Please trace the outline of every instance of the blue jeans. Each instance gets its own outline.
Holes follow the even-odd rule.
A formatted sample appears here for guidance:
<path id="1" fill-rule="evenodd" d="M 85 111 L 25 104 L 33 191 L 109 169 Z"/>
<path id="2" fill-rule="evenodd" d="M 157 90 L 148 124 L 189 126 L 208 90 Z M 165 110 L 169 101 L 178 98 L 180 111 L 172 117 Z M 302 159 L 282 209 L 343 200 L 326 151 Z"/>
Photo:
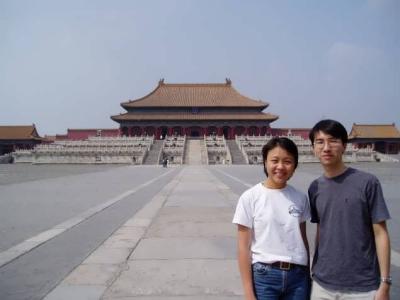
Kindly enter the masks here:
<path id="1" fill-rule="evenodd" d="M 306 300 L 310 299 L 310 288 L 311 282 L 308 268 L 297 266 L 289 270 L 282 270 L 266 264 L 256 263 L 252 265 L 253 273 L 253 278 L 254 288 L 257 300 Z"/>

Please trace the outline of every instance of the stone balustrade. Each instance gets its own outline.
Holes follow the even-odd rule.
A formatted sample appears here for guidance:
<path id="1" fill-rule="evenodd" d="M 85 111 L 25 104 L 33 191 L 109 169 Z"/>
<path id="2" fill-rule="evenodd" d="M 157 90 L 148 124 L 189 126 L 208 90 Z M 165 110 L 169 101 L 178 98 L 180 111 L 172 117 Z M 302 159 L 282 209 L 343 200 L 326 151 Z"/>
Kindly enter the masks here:
<path id="1" fill-rule="evenodd" d="M 262 148 L 273 136 L 236 136 L 235 140 L 249 164 L 259 164 L 263 163 L 262 152 L 261 154 Z M 361 162 L 376 161 L 376 152 L 369 148 L 361 149 L 357 149 L 350 143 L 348 143 L 343 158 L 344 162 Z M 301 136 L 296 136 L 290 135 L 285 137 L 287 137 L 294 141 L 298 148 L 299 156 L 299 162 L 318 162 L 318 160 L 314 154 L 313 148 L 310 141 L 302 138 Z"/>
<path id="2" fill-rule="evenodd" d="M 32 163 L 36 164 L 47 163 L 86 163 L 90 164 L 97 163 L 113 163 L 136 164 L 142 164 L 145 155 L 149 150 L 154 141 L 154 137 L 92 137 L 87 140 L 81 141 L 58 141 L 52 144 L 40 145 L 31 150 L 18 150 L 12 154 L 16 163 Z"/>
<path id="3" fill-rule="evenodd" d="M 170 164 L 183 164 L 183 160 L 185 151 L 186 136 L 181 136 L 176 135 L 172 136 L 166 136 L 164 140 L 163 146 L 161 152 L 161 160 L 162 160 L 167 157 L 169 165 Z"/>
<path id="4" fill-rule="evenodd" d="M 226 143 L 224 136 L 220 136 L 212 135 L 210 136 L 204 136 L 204 143 L 206 147 L 207 150 L 208 164 L 230 164 L 232 163 L 231 154 L 229 148 Z"/>

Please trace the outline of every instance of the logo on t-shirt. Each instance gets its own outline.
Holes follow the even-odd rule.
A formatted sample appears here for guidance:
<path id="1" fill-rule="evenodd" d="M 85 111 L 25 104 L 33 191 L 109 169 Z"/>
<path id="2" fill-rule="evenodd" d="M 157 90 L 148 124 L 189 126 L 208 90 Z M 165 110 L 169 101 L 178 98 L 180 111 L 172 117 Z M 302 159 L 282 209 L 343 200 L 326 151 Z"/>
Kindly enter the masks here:
<path id="1" fill-rule="evenodd" d="M 291 205 L 289 208 L 289 214 L 294 217 L 298 217 L 302 214 L 302 210 L 295 206 L 296 205 Z"/>

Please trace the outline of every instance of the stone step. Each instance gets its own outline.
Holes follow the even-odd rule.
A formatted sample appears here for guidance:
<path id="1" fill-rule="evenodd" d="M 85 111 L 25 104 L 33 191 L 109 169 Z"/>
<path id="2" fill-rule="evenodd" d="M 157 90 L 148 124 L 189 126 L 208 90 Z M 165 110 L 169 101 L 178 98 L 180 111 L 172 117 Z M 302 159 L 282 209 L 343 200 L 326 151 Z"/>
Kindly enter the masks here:
<path id="1" fill-rule="evenodd" d="M 226 143 L 229 148 L 231 155 L 232 160 L 232 164 L 247 164 L 247 163 L 243 154 L 236 143 L 236 141 L 234 140 L 226 140 Z"/>
<path id="2" fill-rule="evenodd" d="M 202 163 L 201 142 L 203 142 L 202 140 L 196 139 L 188 139 L 186 143 L 185 159 L 184 160 L 185 164 L 194 165 L 201 165 Z"/>
<path id="3" fill-rule="evenodd" d="M 164 140 L 155 140 L 152 146 L 145 159 L 144 164 L 147 165 L 156 165 L 160 163 L 159 160 L 159 155 L 163 145 Z"/>

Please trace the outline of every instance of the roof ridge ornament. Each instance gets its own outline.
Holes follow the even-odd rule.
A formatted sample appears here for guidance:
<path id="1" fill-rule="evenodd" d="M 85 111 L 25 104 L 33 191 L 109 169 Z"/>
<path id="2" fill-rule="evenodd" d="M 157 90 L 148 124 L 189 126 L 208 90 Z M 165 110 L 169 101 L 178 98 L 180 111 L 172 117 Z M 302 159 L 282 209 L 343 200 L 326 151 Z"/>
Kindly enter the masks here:
<path id="1" fill-rule="evenodd" d="M 165 84 L 164 83 L 164 78 L 162 78 L 160 79 L 158 84 L 161 85 Z"/>
<path id="2" fill-rule="evenodd" d="M 231 82 L 230 78 L 228 78 L 224 79 L 226 80 L 226 84 L 230 86 L 232 84 L 232 80 Z"/>

